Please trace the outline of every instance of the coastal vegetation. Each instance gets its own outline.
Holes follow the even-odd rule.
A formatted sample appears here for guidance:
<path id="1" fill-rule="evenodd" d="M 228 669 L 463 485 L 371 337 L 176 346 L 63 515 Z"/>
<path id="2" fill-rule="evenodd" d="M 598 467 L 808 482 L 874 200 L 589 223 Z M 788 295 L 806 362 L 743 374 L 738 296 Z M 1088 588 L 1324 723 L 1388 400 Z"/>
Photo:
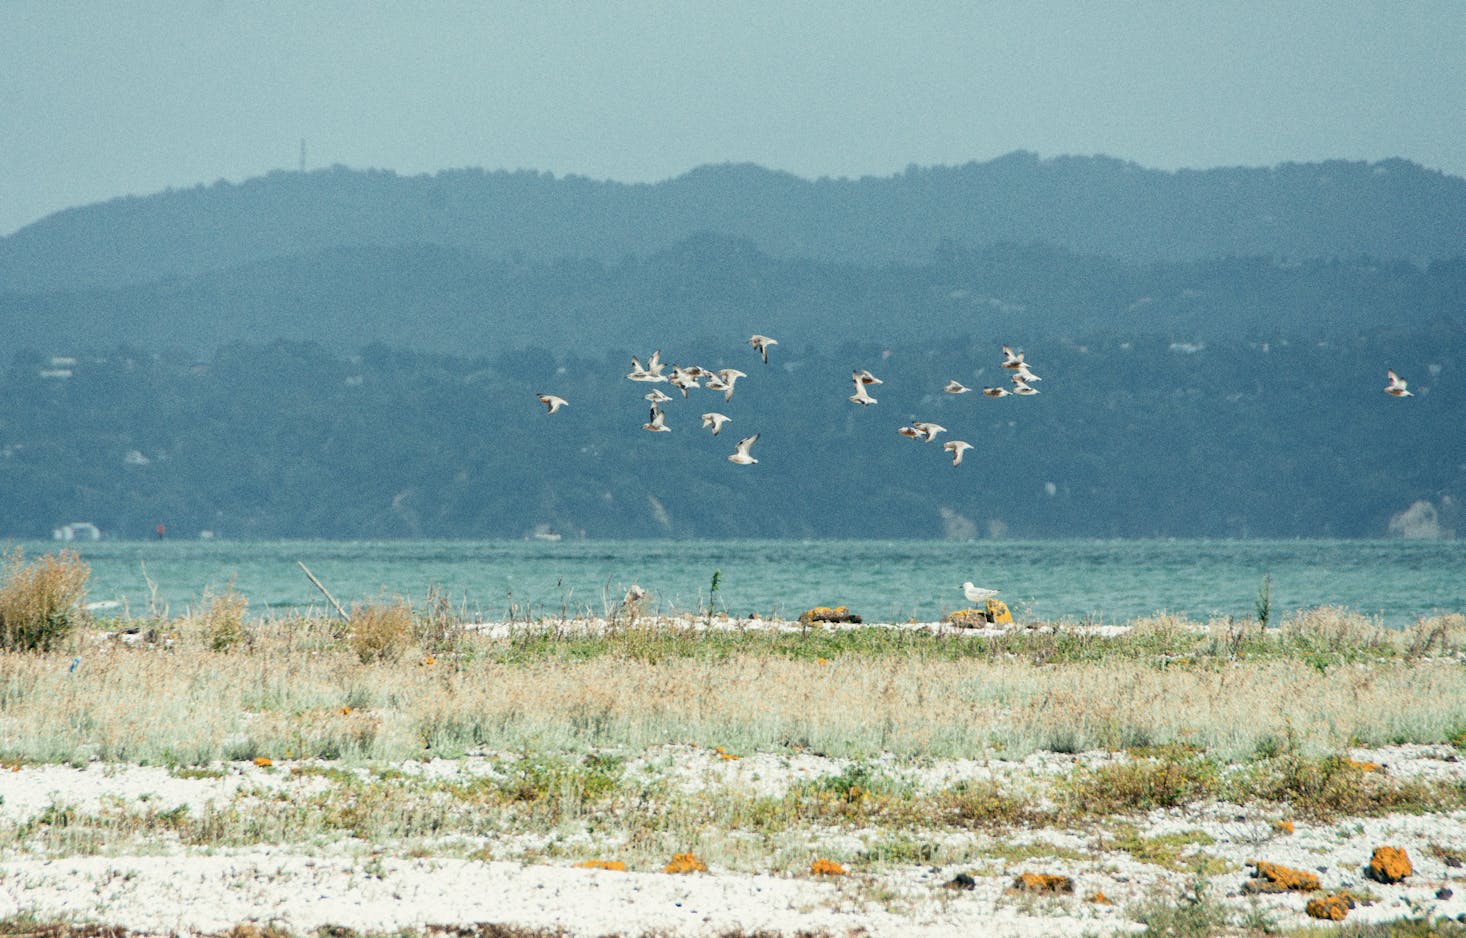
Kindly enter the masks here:
<path id="1" fill-rule="evenodd" d="M 247 599 L 231 591 L 206 596 L 181 618 L 90 619 L 71 601 L 72 627 L 45 644 L 12 645 L 0 654 L 0 767 L 23 774 L 57 764 L 108 772 L 124 766 L 153 767 L 181 780 L 237 782 L 205 805 L 116 798 L 81 805 L 60 797 L 30 817 L 0 824 L 0 851 L 12 856 L 74 856 L 159 849 L 208 850 L 355 844 L 373 853 L 638 869 L 716 870 L 853 878 L 923 864 L 1012 879 L 1022 864 L 1073 862 L 1072 835 L 1172 877 L 1232 877 L 1242 866 L 1202 829 L 1147 830 L 1147 815 L 1231 813 L 1257 847 L 1291 836 L 1295 823 L 1319 827 L 1396 814 L 1458 815 L 1466 809 L 1466 786 L 1459 775 L 1397 774 L 1352 752 L 1415 745 L 1466 753 L 1466 617 L 1447 614 L 1394 631 L 1337 608 L 1307 609 L 1268 627 L 1253 618 L 1197 622 L 1161 615 L 1107 630 L 1071 623 L 1027 623 L 1005 630 L 729 620 L 722 612 L 674 618 L 620 611 L 600 620 L 541 617 L 489 624 L 458 620 L 443 601 L 380 600 L 354 605 L 348 617 L 247 618 Z M 55 583 L 85 584 L 85 564 L 65 554 L 7 567 L 5 622 L 27 608 L 54 619 Z M 1134 920 L 1154 922 L 1206 911 L 1211 934 L 1238 927 L 1243 917 L 1205 894 L 1135 905 Z"/>

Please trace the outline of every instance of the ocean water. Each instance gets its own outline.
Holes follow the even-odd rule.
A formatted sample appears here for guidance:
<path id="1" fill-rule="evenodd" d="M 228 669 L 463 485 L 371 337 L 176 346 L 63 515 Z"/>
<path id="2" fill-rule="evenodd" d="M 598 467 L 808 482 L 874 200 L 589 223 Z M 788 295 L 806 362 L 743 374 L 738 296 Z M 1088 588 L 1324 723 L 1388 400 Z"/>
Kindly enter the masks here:
<path id="1" fill-rule="evenodd" d="M 1339 605 L 1399 628 L 1422 616 L 1466 612 L 1466 541 L 1092 541 L 626 541 L 496 542 L 426 541 L 346 542 L 302 541 L 249 542 L 164 540 L 73 543 L 91 569 L 88 601 L 118 603 L 107 614 L 145 614 L 150 608 L 178 615 L 231 585 L 249 600 L 253 616 L 330 607 L 296 562 L 303 562 L 344 606 L 400 596 L 419 604 L 435 586 L 460 610 L 475 617 L 605 613 L 634 582 L 650 592 L 653 604 L 664 611 L 696 611 L 709 602 L 731 614 L 793 617 L 815 605 L 845 605 L 869 621 L 931 621 L 965 605 L 961 583 L 997 588 L 1020 621 L 1039 619 L 1119 623 L 1155 613 L 1184 614 L 1200 621 L 1216 616 L 1251 617 L 1264 576 L 1269 577 L 1274 621 L 1297 609 Z M 27 557 L 53 551 L 61 544 L 21 543 Z M 720 589 L 710 590 L 716 571 Z"/>

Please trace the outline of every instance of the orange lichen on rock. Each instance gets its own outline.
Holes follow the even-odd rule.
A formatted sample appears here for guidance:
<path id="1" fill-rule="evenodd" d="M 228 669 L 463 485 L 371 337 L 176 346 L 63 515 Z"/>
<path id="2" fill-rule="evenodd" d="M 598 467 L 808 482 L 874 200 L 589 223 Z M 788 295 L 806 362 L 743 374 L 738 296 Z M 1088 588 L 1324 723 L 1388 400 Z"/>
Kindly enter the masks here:
<path id="1" fill-rule="evenodd" d="M 858 624 L 862 623 L 861 615 L 850 613 L 845 605 L 835 607 L 817 606 L 806 611 L 800 615 L 799 622 L 806 624 L 819 624 L 830 623 L 841 624 L 845 623 Z"/>
<path id="2" fill-rule="evenodd" d="M 1113 905 L 1112 900 L 1105 896 L 1103 892 L 1096 891 L 1085 898 L 1084 901 L 1100 905 Z"/>
<path id="3" fill-rule="evenodd" d="M 273 760 L 267 757 L 260 756 L 262 757 L 256 757 L 252 763 L 258 767 L 269 767 L 273 766 Z"/>
<path id="4" fill-rule="evenodd" d="M 1275 893 L 1289 891 L 1316 891 L 1321 887 L 1318 877 L 1310 872 L 1287 867 L 1266 861 L 1247 861 L 1247 865 L 1255 867 L 1253 879 L 1244 884 L 1242 891 L 1252 893 Z"/>
<path id="5" fill-rule="evenodd" d="M 947 623 L 960 628 L 986 628 L 990 623 L 987 618 L 984 610 L 972 608 L 955 610 L 949 613 L 946 617 Z"/>
<path id="6" fill-rule="evenodd" d="M 596 869 L 615 871 L 626 871 L 627 868 L 624 862 L 620 861 L 594 860 L 589 860 L 576 864 L 577 868 Z"/>
<path id="7" fill-rule="evenodd" d="M 715 753 L 720 759 L 727 761 L 737 761 L 742 757 L 731 754 L 725 751 L 724 747 L 718 746 L 713 748 Z"/>
<path id="8" fill-rule="evenodd" d="M 1381 846 L 1376 848 L 1366 869 L 1366 875 L 1370 878 L 1382 883 L 1396 883 L 1411 875 L 1413 869 L 1405 849 L 1389 846 Z"/>
<path id="9" fill-rule="evenodd" d="M 1355 906 L 1353 898 L 1347 894 L 1329 894 L 1321 897 L 1310 899 L 1305 906 L 1306 914 L 1315 919 L 1325 919 L 1335 921 L 1342 921 Z"/>
<path id="10" fill-rule="evenodd" d="M 697 872 L 707 872 L 707 866 L 691 852 L 676 853 L 664 868 L 663 872 L 671 874 L 683 874 Z"/>
<path id="11" fill-rule="evenodd" d="M 1274 830 L 1281 834 L 1290 835 L 1295 832 L 1295 826 L 1293 822 L 1289 820 L 1275 820 L 1272 825 Z"/>
<path id="12" fill-rule="evenodd" d="M 821 876 L 841 876 L 846 875 L 846 870 L 837 862 L 824 859 L 817 859 L 812 862 L 810 870 L 812 875 Z"/>
<path id="13" fill-rule="evenodd" d="M 1349 766 L 1354 769 L 1364 773 L 1375 772 L 1384 772 L 1383 766 L 1377 763 L 1366 761 L 1358 761 L 1351 758 L 1347 760 Z"/>
<path id="14" fill-rule="evenodd" d="M 1016 877 L 1012 884 L 1012 889 L 1023 892 L 1072 894 L 1074 890 L 1073 880 L 1066 876 L 1051 874 L 1042 874 L 1025 872 Z"/>

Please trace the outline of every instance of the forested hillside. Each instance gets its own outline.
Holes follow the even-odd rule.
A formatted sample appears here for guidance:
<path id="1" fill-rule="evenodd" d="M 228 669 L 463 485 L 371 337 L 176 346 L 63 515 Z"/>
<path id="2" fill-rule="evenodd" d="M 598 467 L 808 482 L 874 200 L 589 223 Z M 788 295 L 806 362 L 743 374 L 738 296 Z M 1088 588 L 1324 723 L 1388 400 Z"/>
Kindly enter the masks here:
<path id="1" fill-rule="evenodd" d="M 1093 335 L 1023 342 L 1043 391 L 1029 398 L 943 394 L 950 377 L 972 386 L 1006 384 L 997 341 L 953 331 L 915 343 L 874 344 L 855 336 L 833 347 L 781 342 L 766 367 L 738 334 L 677 339 L 661 349 L 668 360 L 747 371 L 732 400 L 699 388 L 664 405 L 672 433 L 645 433 L 647 385 L 624 380 L 630 356 L 651 348 L 608 348 L 582 355 L 513 351 L 474 357 L 429 356 L 370 346 L 352 357 L 301 343 L 229 344 L 203 362 L 125 350 L 65 363 L 19 361 L 0 374 L 0 537 L 38 537 L 65 521 L 92 520 L 111 537 L 146 537 L 159 522 L 177 537 L 208 530 L 224 537 L 520 537 L 539 530 L 586 537 L 751 537 L 1384 536 L 1411 505 L 1442 534 L 1457 525 L 1466 472 L 1461 417 L 1464 335 L 1456 328 L 1405 334 L 1374 333 L 1327 341 L 1233 340 L 1202 344 Z M 848 402 L 853 367 L 869 367 L 886 382 L 870 388 L 880 403 L 865 409 Z M 935 421 L 948 429 L 932 443 L 903 439 L 896 430 L 913 419 Z M 1417 396 L 1398 400 L 1381 393 L 1386 366 L 1409 377 Z M 755 466 L 727 462 L 737 439 L 758 432 Z M 716 410 L 733 420 L 718 438 L 699 427 L 699 413 Z M 975 444 L 960 467 L 940 447 L 949 438 Z M 533 395 L 546 390 L 571 402 L 552 417 Z"/>
<path id="2" fill-rule="evenodd" d="M 748 166 L 707 167 L 662 184 L 631 186 L 530 173 L 452 172 L 417 178 L 337 169 L 125 199 L 57 214 L 0 242 L 0 538 L 39 537 L 70 521 L 93 521 L 110 537 L 146 537 L 160 522 L 177 534 L 231 537 L 516 537 L 543 531 L 585 537 L 1303 537 L 1450 536 L 1466 495 L 1466 182 L 1398 161 L 1159 173 L 1101 157 L 1045 160 L 1018 153 L 989 163 L 916 170 L 886 179 L 809 181 Z M 647 386 L 625 380 L 631 359 L 660 349 L 666 361 L 745 370 L 733 400 L 699 389 L 666 404 L 668 433 L 645 433 Z M 998 349 L 1020 347 L 1042 380 L 1031 398 L 943 394 L 943 384 L 1006 385 Z M 870 368 L 885 380 L 868 409 L 850 403 L 852 368 Z M 947 427 L 934 444 L 903 439 L 896 430 L 916 419 Z M 728 463 L 735 441 L 756 432 L 755 466 Z M 698 426 L 703 412 L 723 411 L 734 421 L 717 439 Z M 746 342 L 754 331 L 779 339 L 766 367 Z M 1414 397 L 1383 395 L 1387 368 L 1407 378 Z M 940 444 L 954 438 L 975 446 L 956 468 Z M 537 391 L 569 399 L 561 413 L 547 415 Z"/>
<path id="3" fill-rule="evenodd" d="M 610 347 L 652 347 L 688 336 L 768 332 L 802 344 L 827 345 L 853 340 L 920 344 L 926 337 L 960 334 L 991 341 L 1014 337 L 1106 333 L 1203 341 L 1249 336 L 1337 337 L 1372 329 L 1415 330 L 1466 316 L 1466 258 L 1438 261 L 1426 267 L 1364 258 L 1284 262 L 1263 258 L 1234 258 L 1140 265 L 1038 245 L 938 250 L 922 264 L 875 266 L 770 256 L 741 240 L 703 234 L 644 259 L 505 262 L 437 246 L 343 249 L 270 261 L 190 280 L 119 289 L 42 295 L 0 294 L 0 330 L 16 348 L 46 355 L 106 351 L 120 345 L 209 356 L 221 343 L 277 339 L 315 341 L 340 354 L 373 342 L 419 351 L 466 355 L 529 347 L 595 356 Z"/>

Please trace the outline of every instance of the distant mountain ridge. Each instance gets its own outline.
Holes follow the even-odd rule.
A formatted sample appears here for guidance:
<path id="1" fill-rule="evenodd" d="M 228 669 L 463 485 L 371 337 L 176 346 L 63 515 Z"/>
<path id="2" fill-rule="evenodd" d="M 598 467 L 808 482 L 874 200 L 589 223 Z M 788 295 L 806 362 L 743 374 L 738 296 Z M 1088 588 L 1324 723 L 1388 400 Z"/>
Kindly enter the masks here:
<path id="1" fill-rule="evenodd" d="M 491 260 L 462 249 L 422 244 L 391 247 L 345 247 L 265 260 L 224 271 L 144 285 L 36 295 L 0 292 L 0 331 L 13 346 L 48 354 L 102 353 L 120 346 L 186 351 L 205 356 L 230 342 L 278 339 L 316 342 L 339 355 L 371 343 L 438 354 L 492 354 L 534 347 L 558 354 L 613 349 L 642 354 L 665 342 L 717 336 L 738 341 L 757 331 L 778 335 L 788 348 L 855 341 L 920 343 L 934 336 L 1078 336 L 1102 334 L 1210 341 L 1246 336 L 1340 337 L 1375 330 L 1459 332 L 1466 324 L 1466 256 L 1419 268 L 1405 261 L 1329 260 L 1283 263 L 1261 258 L 1231 258 L 1142 265 L 1077 254 L 1045 245 L 999 245 L 973 251 L 947 246 L 924 264 L 878 266 L 769 256 L 745 240 L 704 233 L 647 256 L 613 263 L 570 259 L 518 262 Z"/>
<path id="2" fill-rule="evenodd" d="M 650 256 L 703 231 L 744 239 L 769 256 L 868 265 L 927 262 L 942 244 L 974 249 L 1001 243 L 1047 243 L 1082 255 L 1100 255 L 1135 264 L 1237 256 L 1289 259 L 1370 257 L 1422 264 L 1466 251 L 1466 181 L 1397 158 L 1375 163 L 1332 161 L 1259 168 L 1158 171 L 1108 157 L 1040 157 L 1019 151 L 997 159 L 951 167 L 910 168 L 897 176 L 809 180 L 747 164 L 708 165 L 658 184 L 628 184 L 524 171 L 455 170 L 410 177 L 338 167 L 305 173 L 279 171 L 250 180 L 119 199 L 59 212 L 0 240 L 0 293 L 27 294 L 115 287 L 189 278 L 282 257 L 349 248 L 436 245 L 499 260 L 594 259 L 606 262 Z"/>

